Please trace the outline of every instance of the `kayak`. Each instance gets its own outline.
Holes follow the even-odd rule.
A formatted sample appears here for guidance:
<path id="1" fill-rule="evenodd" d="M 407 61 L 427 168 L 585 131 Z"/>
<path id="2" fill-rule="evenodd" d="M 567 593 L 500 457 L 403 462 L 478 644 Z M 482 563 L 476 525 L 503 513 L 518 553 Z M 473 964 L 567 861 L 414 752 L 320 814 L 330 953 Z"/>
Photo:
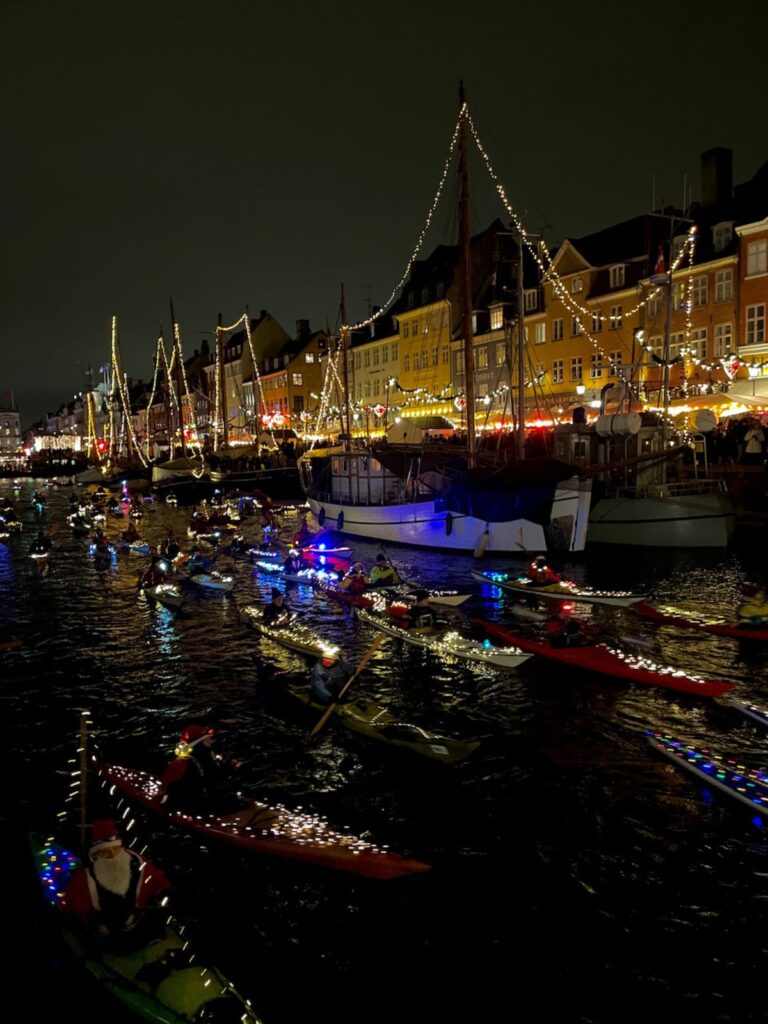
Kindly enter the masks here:
<path id="1" fill-rule="evenodd" d="M 213 966 L 206 966 L 189 947 L 189 942 L 168 922 L 162 936 L 133 952 L 117 953 L 101 948 L 94 942 L 85 942 L 79 933 L 68 926 L 69 920 L 62 906 L 63 893 L 70 878 L 80 865 L 80 859 L 57 843 L 32 838 L 32 848 L 38 875 L 46 898 L 57 910 L 61 918 L 62 936 L 69 950 L 88 972 L 98 980 L 107 992 L 140 1017 L 162 1024 L 179 1024 L 222 1019 L 258 1023 L 259 1019 L 248 1001 L 243 999 L 230 982 Z"/>
<path id="2" fill-rule="evenodd" d="M 173 583 L 162 583 L 153 587 L 145 588 L 144 591 L 147 597 L 169 608 L 176 609 L 180 608 L 184 600 L 184 596 L 177 584 Z"/>
<path id="3" fill-rule="evenodd" d="M 482 664 L 491 667 L 502 669 L 516 668 L 531 658 L 516 646 L 501 648 L 492 646 L 489 641 L 481 642 L 464 637 L 454 630 L 440 633 L 424 633 L 408 630 L 397 624 L 391 617 L 387 618 L 363 609 L 356 609 L 356 614 L 360 621 L 389 635 L 426 650 L 440 658 L 454 658 Z"/>
<path id="4" fill-rule="evenodd" d="M 765 709 L 749 701 L 744 701 L 733 698 L 728 698 L 727 703 L 743 714 L 759 722 L 764 726 L 768 726 L 768 709 Z"/>
<path id="5" fill-rule="evenodd" d="M 707 680 L 692 676 L 672 667 L 658 665 L 646 658 L 630 654 L 602 643 L 583 646 L 553 647 L 549 642 L 520 635 L 508 627 L 481 620 L 475 620 L 476 624 L 484 627 L 489 634 L 508 643 L 514 643 L 525 651 L 604 675 L 626 679 L 639 684 L 652 685 L 701 696 L 717 697 L 733 688 L 733 684 L 725 681 Z"/>
<path id="6" fill-rule="evenodd" d="M 305 568 L 296 573 L 285 572 L 284 565 L 261 561 L 256 561 L 255 566 L 257 571 L 273 576 L 277 576 L 286 581 L 311 586 L 328 583 L 337 579 L 337 575 L 334 571 L 329 572 L 321 568 Z"/>
<path id="7" fill-rule="evenodd" d="M 373 740 L 380 741 L 395 747 L 406 749 L 445 764 L 456 763 L 471 754 L 481 745 L 477 742 L 464 742 L 431 733 L 418 726 L 398 719 L 385 709 L 369 701 L 362 700 L 354 703 L 341 703 L 336 705 L 332 713 L 333 721 L 352 731 L 359 733 Z M 288 686 L 284 689 L 294 698 L 320 715 L 328 708 L 310 698 L 309 688 L 304 687 Z"/>
<path id="8" fill-rule="evenodd" d="M 131 800 L 159 814 L 173 824 L 254 852 L 272 855 L 380 879 L 388 879 L 429 870 L 429 865 L 388 851 L 359 837 L 333 830 L 324 818 L 308 812 L 292 811 L 281 805 L 271 806 L 255 802 L 243 811 L 229 816 L 199 815 L 167 810 L 162 801 L 164 790 L 159 778 L 138 770 L 103 764 L 98 767 L 103 778 Z"/>
<path id="9" fill-rule="evenodd" d="M 301 555 L 305 560 L 342 573 L 347 571 L 351 565 L 351 548 L 327 548 L 321 545 L 316 547 L 310 546 L 301 549 Z"/>
<path id="10" fill-rule="evenodd" d="M 416 584 L 381 587 L 370 587 L 361 593 L 354 594 L 340 587 L 335 574 L 327 574 L 327 578 L 317 577 L 315 583 L 316 588 L 331 599 L 350 606 L 368 609 L 375 607 L 377 600 L 397 602 L 401 598 L 412 592 Z M 430 591 L 427 603 L 439 606 L 457 607 L 470 598 L 470 594 L 461 594 L 455 591 Z"/>
<path id="11" fill-rule="evenodd" d="M 234 587 L 234 577 L 222 575 L 216 572 L 211 573 L 200 573 L 189 576 L 190 581 L 200 587 L 227 592 L 231 592 Z"/>
<path id="12" fill-rule="evenodd" d="M 339 653 L 339 648 L 316 634 L 305 626 L 297 622 L 294 618 L 289 619 L 283 627 L 265 623 L 262 618 L 264 605 L 247 605 L 239 609 L 241 618 L 266 638 L 297 653 L 316 658 Z"/>
<path id="13" fill-rule="evenodd" d="M 120 546 L 122 550 L 138 555 L 145 555 L 150 554 L 151 548 L 149 544 L 141 541 L 137 541 L 131 542 L 123 541 Z"/>
<path id="14" fill-rule="evenodd" d="M 518 576 L 514 571 L 510 572 L 472 569 L 471 574 L 478 581 L 515 593 L 540 596 L 548 599 L 573 601 L 618 607 L 628 607 L 644 600 L 644 595 L 621 592 L 596 591 L 578 587 L 573 583 L 566 581 L 544 585 L 536 585 L 526 578 Z"/>
<path id="15" fill-rule="evenodd" d="M 682 741 L 650 730 L 647 734 L 650 745 L 678 765 L 715 787 L 741 801 L 760 814 L 768 816 L 768 778 L 761 771 L 745 767 L 732 760 L 723 758 L 706 750 L 701 750 Z"/>
<path id="16" fill-rule="evenodd" d="M 644 602 L 639 602 L 632 609 L 643 618 L 660 623 L 703 631 L 717 635 L 742 640 L 768 642 L 768 624 L 753 626 L 747 623 L 733 622 L 722 620 L 711 622 L 697 618 L 695 613 L 681 615 L 676 609 L 658 608 Z"/>

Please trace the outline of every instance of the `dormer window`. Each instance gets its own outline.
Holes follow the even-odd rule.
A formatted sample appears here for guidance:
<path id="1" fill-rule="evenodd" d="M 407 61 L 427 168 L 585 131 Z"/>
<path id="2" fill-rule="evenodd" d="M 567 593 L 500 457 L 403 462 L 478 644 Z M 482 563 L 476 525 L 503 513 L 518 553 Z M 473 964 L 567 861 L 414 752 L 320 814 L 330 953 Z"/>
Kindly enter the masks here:
<path id="1" fill-rule="evenodd" d="M 609 267 L 609 279 L 611 288 L 616 288 L 623 287 L 625 283 L 625 271 L 626 269 L 624 264 L 620 264 Z"/>
<path id="2" fill-rule="evenodd" d="M 726 248 L 733 238 L 734 221 L 727 221 L 714 225 L 712 230 L 713 234 L 713 248 L 716 253 L 722 252 Z"/>
<path id="3" fill-rule="evenodd" d="M 536 310 L 538 306 L 538 293 L 537 289 L 529 289 L 524 291 L 524 310 L 527 312 L 531 312 Z"/>
<path id="4" fill-rule="evenodd" d="M 503 328 L 503 309 L 501 305 L 490 307 L 490 324 L 491 330 L 497 330 Z"/>
<path id="5" fill-rule="evenodd" d="M 571 282 L 571 294 L 577 294 L 582 292 L 584 287 L 583 283 L 583 279 L 580 277 L 574 277 Z"/>

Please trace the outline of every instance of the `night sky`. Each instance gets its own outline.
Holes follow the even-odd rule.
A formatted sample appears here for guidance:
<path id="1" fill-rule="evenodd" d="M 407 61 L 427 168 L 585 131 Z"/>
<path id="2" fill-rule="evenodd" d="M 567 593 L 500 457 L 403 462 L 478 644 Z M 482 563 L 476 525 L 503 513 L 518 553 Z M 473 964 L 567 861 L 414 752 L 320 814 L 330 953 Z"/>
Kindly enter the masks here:
<path id="1" fill-rule="evenodd" d="M 0 276 L 0 392 L 13 388 L 26 425 L 82 389 L 88 361 L 97 367 L 108 360 L 111 315 L 119 315 L 125 369 L 134 377 L 149 376 L 159 320 L 168 328 L 170 291 L 188 356 L 223 313 L 225 324 L 266 307 L 292 335 L 299 317 L 317 328 L 338 323 L 339 285 L 344 280 L 351 319 L 385 300 L 403 272 L 439 180 L 457 112 L 458 79 L 464 78 L 472 113 L 498 172 L 529 228 L 553 243 L 650 210 L 655 173 L 657 201 L 682 202 L 684 174 L 699 197 L 699 154 L 716 144 L 734 148 L 734 182 L 748 179 L 768 156 L 766 126 L 768 5 L 761 0 L 646 3 L 562 2 L 386 3 L 266 4 L 250 0 L 140 0 L 131 4 L 0 0 L 0 46 L 3 76 L 0 214 L 2 269 Z M 473 166 L 473 231 L 503 212 L 490 186 Z M 455 238 L 453 181 L 424 250 Z"/>

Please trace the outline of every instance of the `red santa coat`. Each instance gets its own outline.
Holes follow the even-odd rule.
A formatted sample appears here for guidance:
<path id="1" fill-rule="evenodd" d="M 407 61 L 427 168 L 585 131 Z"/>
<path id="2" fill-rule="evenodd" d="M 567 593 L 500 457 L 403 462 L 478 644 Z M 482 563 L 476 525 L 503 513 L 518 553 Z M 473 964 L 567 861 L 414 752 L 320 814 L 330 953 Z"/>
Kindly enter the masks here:
<path id="1" fill-rule="evenodd" d="M 82 865 L 73 875 L 65 891 L 62 906 L 77 918 L 86 930 L 93 930 L 101 910 L 100 889 L 91 871 Z M 127 916 L 132 912 L 140 912 L 158 903 L 159 896 L 171 887 L 169 881 L 161 870 L 134 851 L 126 850 L 138 868 L 138 875 L 134 893 L 133 908 L 127 908 Z M 131 898 L 132 889 L 129 889 L 126 900 Z"/>

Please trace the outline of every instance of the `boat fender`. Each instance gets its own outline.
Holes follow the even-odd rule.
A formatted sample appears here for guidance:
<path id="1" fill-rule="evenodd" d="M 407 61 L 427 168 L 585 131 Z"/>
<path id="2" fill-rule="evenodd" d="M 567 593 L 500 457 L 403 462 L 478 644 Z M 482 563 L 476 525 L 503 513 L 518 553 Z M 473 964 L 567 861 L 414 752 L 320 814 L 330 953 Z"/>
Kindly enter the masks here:
<path id="1" fill-rule="evenodd" d="M 474 557 L 478 558 L 482 558 L 488 545 L 490 538 L 489 528 L 486 524 L 486 528 L 477 545 L 473 553 Z"/>
<path id="2" fill-rule="evenodd" d="M 320 510 L 318 517 L 318 522 L 320 526 L 324 525 L 326 518 L 326 511 L 323 505 Z"/>
<path id="3" fill-rule="evenodd" d="M 451 536 L 453 528 L 453 518 L 452 513 L 448 512 L 445 518 L 445 532 L 446 536 Z"/>
<path id="4" fill-rule="evenodd" d="M 337 518 L 337 522 L 336 527 L 338 531 L 342 531 L 344 527 L 344 512 L 340 511 Z"/>

